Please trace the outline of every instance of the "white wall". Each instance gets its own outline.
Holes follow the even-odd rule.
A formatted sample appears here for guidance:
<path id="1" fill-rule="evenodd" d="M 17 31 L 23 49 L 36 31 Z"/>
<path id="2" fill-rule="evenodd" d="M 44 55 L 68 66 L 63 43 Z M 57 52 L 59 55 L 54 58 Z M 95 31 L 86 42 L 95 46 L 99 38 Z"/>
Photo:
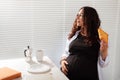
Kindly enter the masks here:
<path id="1" fill-rule="evenodd" d="M 33 42 L 34 46 L 34 49 L 44 49 L 46 54 L 58 65 L 59 65 L 60 58 L 63 48 L 63 31 L 64 15 L 64 1 L 60 0 L 62 1 L 56 0 L 37 0 L 39 1 L 34 1 L 33 4 L 34 4 L 33 9 L 33 16 L 34 14 L 33 21 L 34 31 L 33 35 L 34 41 L 33 40 L 34 44 Z"/>
<path id="2" fill-rule="evenodd" d="M 24 0 L 0 0 L 0 59 L 5 59 L 18 57 L 23 56 L 23 52 L 24 48 L 28 45 L 32 45 L 33 40 L 32 35 L 33 28 L 32 23 L 33 20 L 32 19 L 33 12 L 32 9 L 32 2 L 27 0 L 23 1 Z"/>
<path id="3" fill-rule="evenodd" d="M 45 51 L 45 55 L 48 55 L 58 66 L 59 64 L 60 57 L 63 49 L 63 32 L 64 14 L 64 2 L 63 0 L 59 1 L 60 0 L 0 0 L 0 59 L 7 59 L 11 58 L 24 57 L 23 52 L 25 48 L 29 45 L 33 48 L 33 56 L 35 52 L 35 50 L 40 49 L 44 49 Z"/>
<path id="4" fill-rule="evenodd" d="M 118 22 L 117 20 L 117 25 L 116 38 L 117 36 L 116 41 L 116 50 L 114 64 L 115 62 L 114 69 L 114 80 L 120 80 L 120 48 L 119 50 L 120 46 L 120 40 L 119 42 L 120 38 L 120 31 L 119 33 L 120 29 L 120 0 L 118 0 L 118 10 L 117 14 L 118 14 L 117 18 Z"/>

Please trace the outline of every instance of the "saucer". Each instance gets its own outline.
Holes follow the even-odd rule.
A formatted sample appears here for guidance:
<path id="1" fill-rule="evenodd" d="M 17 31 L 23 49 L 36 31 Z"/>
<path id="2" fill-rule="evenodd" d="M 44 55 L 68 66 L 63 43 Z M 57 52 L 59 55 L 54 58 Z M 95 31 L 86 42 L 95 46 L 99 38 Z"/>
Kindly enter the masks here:
<path id="1" fill-rule="evenodd" d="M 30 65 L 30 68 L 28 68 L 27 72 L 28 70 L 28 72 L 36 74 L 40 74 L 41 72 L 41 74 L 44 73 L 49 72 L 50 71 L 50 67 L 48 65 L 42 64 L 34 64 Z"/>

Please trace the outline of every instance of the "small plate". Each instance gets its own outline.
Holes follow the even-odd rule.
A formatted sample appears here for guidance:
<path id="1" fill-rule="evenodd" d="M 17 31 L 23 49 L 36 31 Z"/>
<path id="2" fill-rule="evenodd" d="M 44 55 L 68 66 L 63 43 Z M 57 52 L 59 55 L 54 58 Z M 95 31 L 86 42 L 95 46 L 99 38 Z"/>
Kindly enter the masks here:
<path id="1" fill-rule="evenodd" d="M 48 65 L 42 64 L 32 64 L 28 70 L 28 72 L 36 74 L 45 73 L 50 71 L 50 67 Z"/>

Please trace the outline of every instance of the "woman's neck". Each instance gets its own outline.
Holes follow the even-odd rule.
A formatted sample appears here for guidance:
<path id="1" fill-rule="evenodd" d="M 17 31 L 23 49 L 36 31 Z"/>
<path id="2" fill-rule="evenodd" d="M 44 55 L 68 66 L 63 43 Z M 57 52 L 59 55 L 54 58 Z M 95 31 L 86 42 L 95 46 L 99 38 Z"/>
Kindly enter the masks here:
<path id="1" fill-rule="evenodd" d="M 87 36 L 87 29 L 83 27 L 84 28 L 81 28 L 80 34 L 84 36 Z"/>

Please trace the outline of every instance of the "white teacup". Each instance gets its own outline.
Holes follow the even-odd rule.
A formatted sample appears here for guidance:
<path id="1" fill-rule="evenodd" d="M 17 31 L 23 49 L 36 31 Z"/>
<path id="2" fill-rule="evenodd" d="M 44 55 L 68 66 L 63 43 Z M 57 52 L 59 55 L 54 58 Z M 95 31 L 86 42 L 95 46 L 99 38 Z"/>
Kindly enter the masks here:
<path id="1" fill-rule="evenodd" d="M 36 58 L 38 62 L 42 62 L 43 61 L 44 51 L 42 50 L 37 50 L 36 53 Z"/>

